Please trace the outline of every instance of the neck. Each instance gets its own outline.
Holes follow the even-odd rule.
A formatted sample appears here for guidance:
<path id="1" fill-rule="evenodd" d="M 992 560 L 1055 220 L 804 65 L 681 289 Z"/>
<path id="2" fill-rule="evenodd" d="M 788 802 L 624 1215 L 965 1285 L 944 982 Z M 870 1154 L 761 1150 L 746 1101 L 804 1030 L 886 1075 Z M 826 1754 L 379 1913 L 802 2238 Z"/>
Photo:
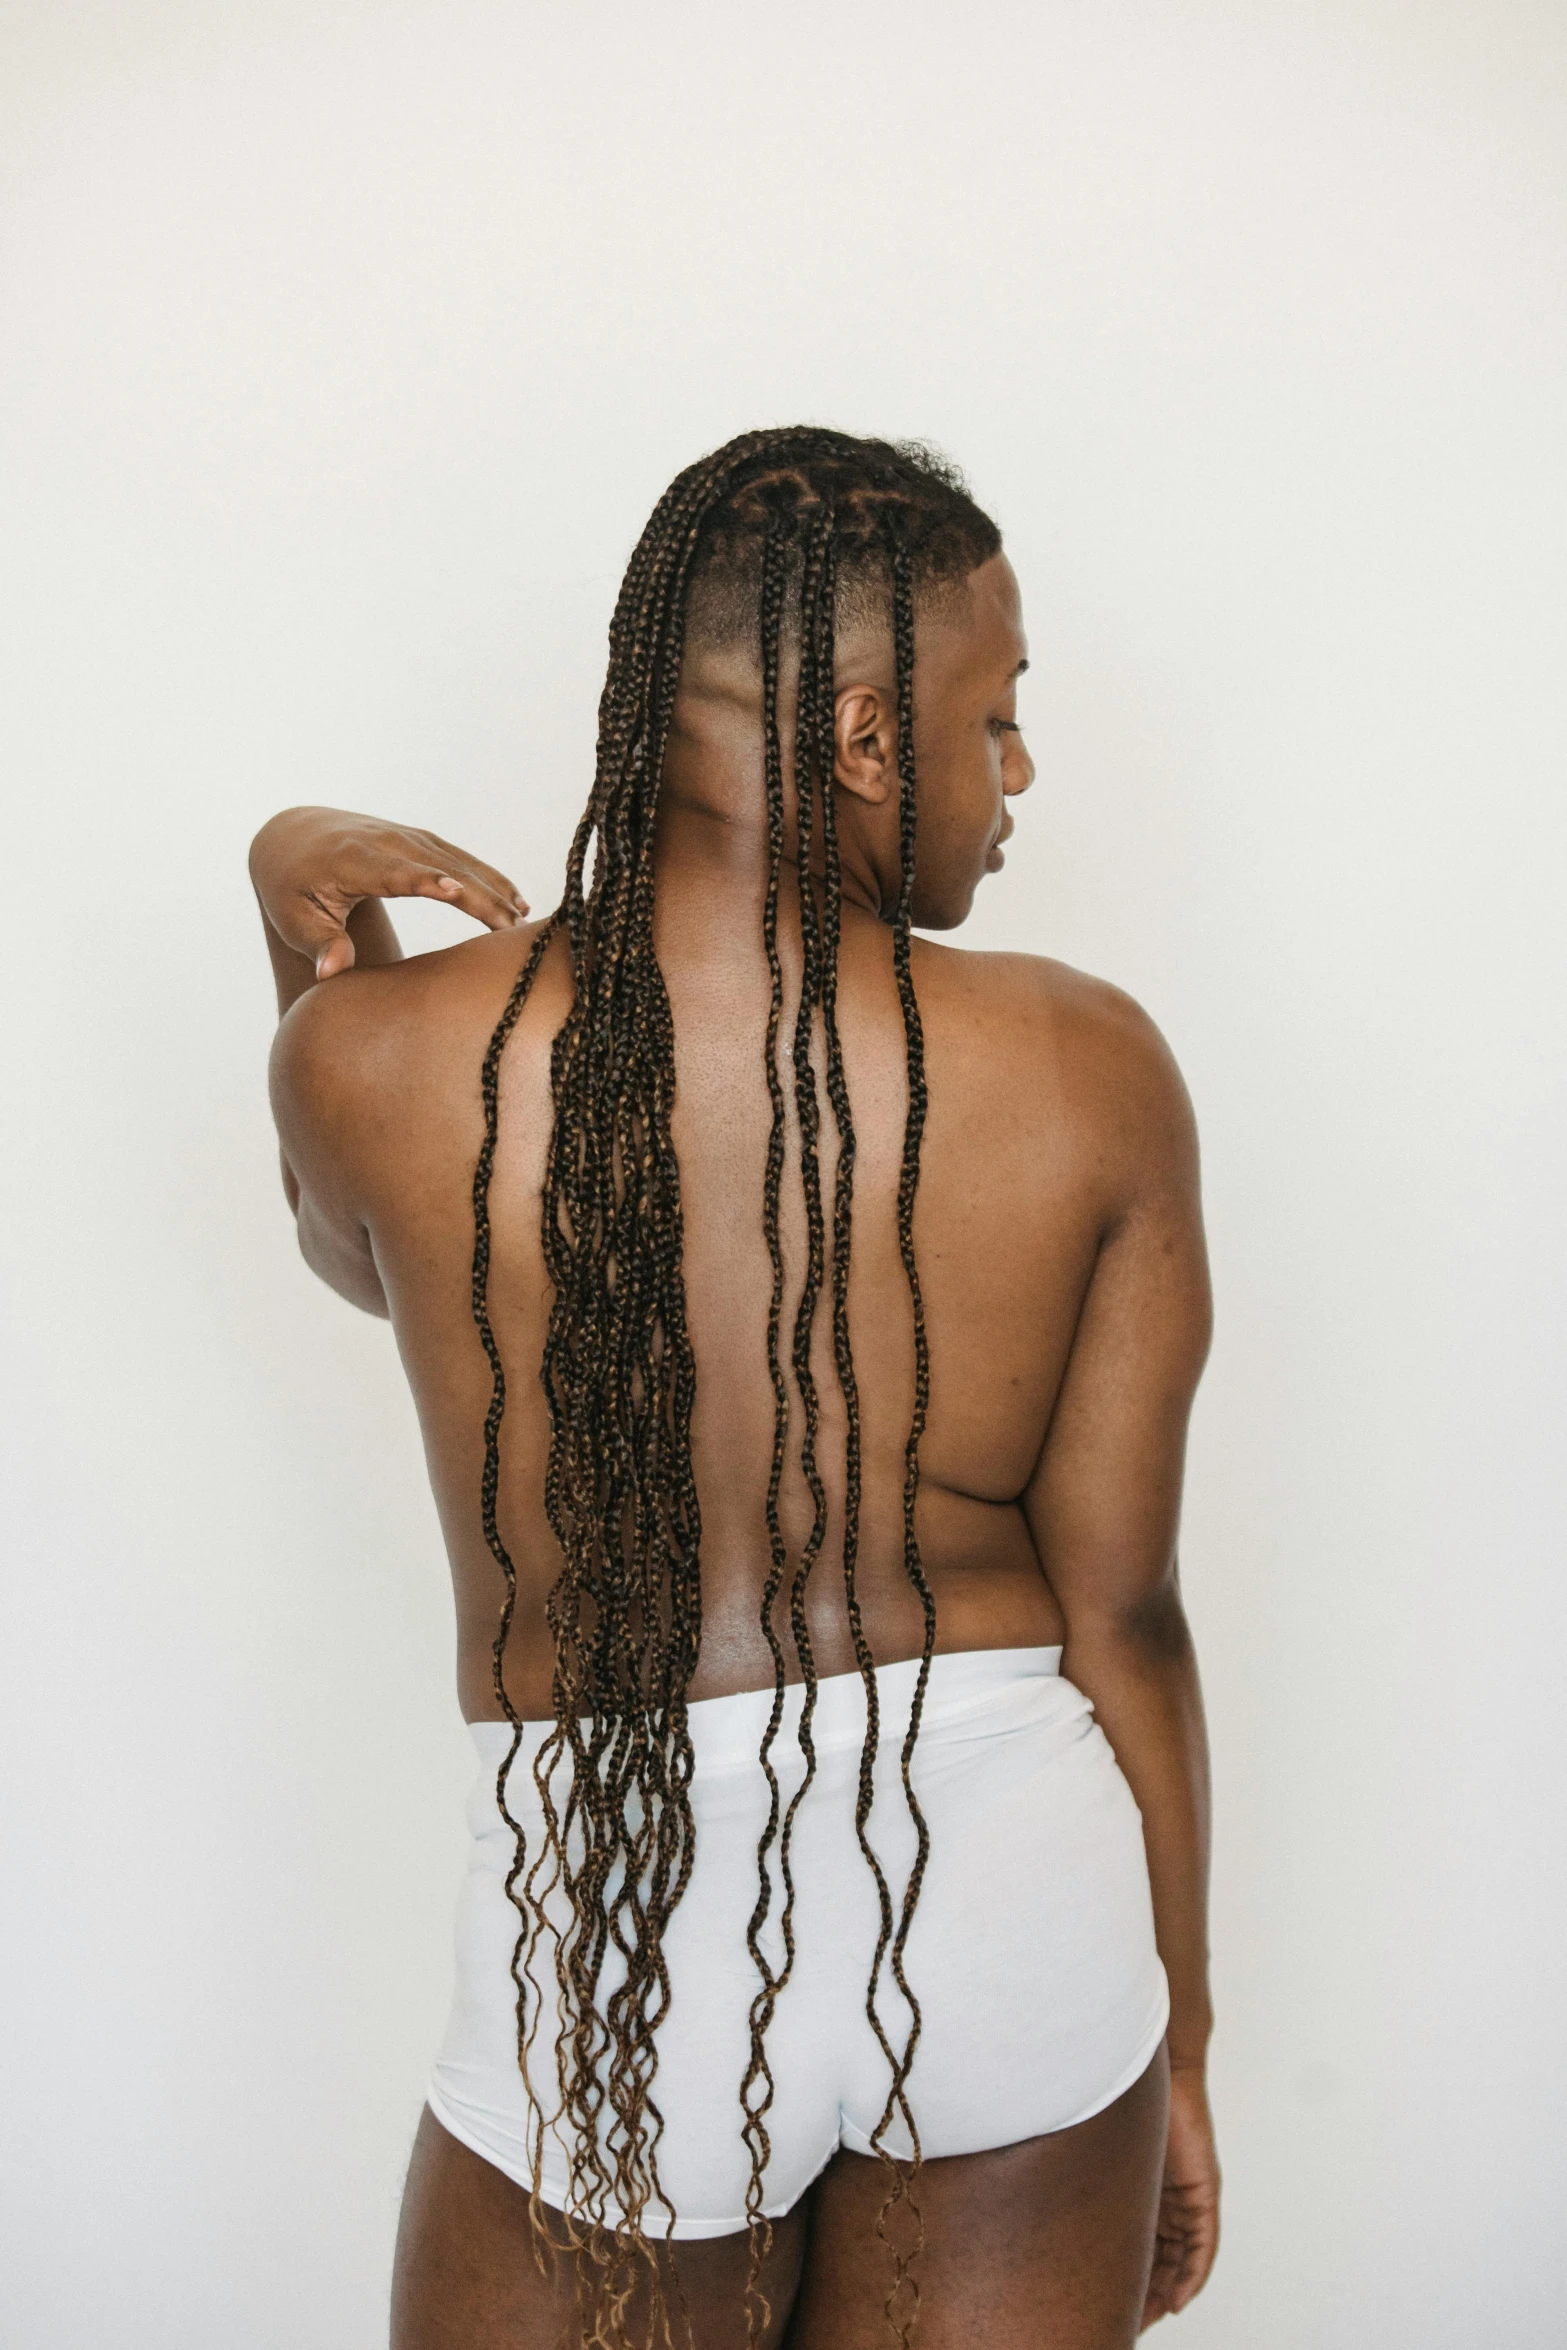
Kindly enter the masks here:
<path id="1" fill-rule="evenodd" d="M 660 895 L 665 904 L 721 900 L 736 909 L 755 908 L 758 922 L 767 887 L 769 852 L 765 773 L 759 723 L 750 715 L 743 726 L 682 723 L 678 704 L 665 755 L 655 832 L 654 859 Z M 859 838 L 851 806 L 840 793 L 836 801 L 842 903 L 884 920 L 888 913 L 875 869 Z M 791 783 L 792 743 L 786 730 L 782 745 L 785 784 L 782 864 L 788 876 L 797 872 L 799 860 L 796 800 Z M 821 808 L 816 808 L 810 863 L 818 889 L 822 879 Z"/>

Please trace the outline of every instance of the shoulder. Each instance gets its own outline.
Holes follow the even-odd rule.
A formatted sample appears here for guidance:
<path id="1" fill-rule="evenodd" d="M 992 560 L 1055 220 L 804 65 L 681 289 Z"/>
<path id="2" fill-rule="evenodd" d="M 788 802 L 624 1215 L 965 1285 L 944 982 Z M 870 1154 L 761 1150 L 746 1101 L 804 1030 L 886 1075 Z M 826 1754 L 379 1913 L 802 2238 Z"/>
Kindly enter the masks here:
<path id="1" fill-rule="evenodd" d="M 1051 1118 L 1069 1117 L 1121 1196 L 1158 1178 L 1196 1181 L 1196 1130 L 1191 1101 L 1172 1050 L 1153 1018 L 1129 993 L 1112 983 L 1050 957 L 959 949 L 921 942 L 914 976 L 922 1005 L 929 1001 L 936 1025 L 951 1024 L 955 1041 L 968 1038 L 976 1059 Z"/>
<path id="2" fill-rule="evenodd" d="M 305 1180 L 335 1176 L 359 1191 L 388 1154 L 401 1158 L 418 1135 L 450 1130 L 478 1100 L 477 1073 L 487 1043 L 543 926 L 530 924 L 385 966 L 349 970 L 313 988 L 294 1005 L 279 1026 L 269 1066 L 273 1106 L 287 1155 Z M 534 987 L 539 1012 L 560 991 L 565 956 L 557 945 L 547 952 Z"/>
<path id="3" fill-rule="evenodd" d="M 486 934 L 451 948 L 368 969 L 353 968 L 309 990 L 291 1009 L 278 1028 L 274 1064 L 288 1078 L 315 1085 L 327 1083 L 344 1088 L 385 1083 L 424 1064 L 440 1062 L 447 1046 L 494 1025 L 544 925 L 533 922 L 510 931 Z M 549 979 L 540 972 L 539 993 L 549 992 Z"/>
<path id="4" fill-rule="evenodd" d="M 920 940 L 915 965 L 916 986 L 922 1004 L 929 1000 L 946 1016 L 981 1024 L 1009 1044 L 1062 1060 L 1088 1080 L 1105 1080 L 1114 1085 L 1185 1091 L 1170 1047 L 1149 1013 L 1126 990 L 1053 958 L 1017 953 L 985 952 L 946 947 Z"/>

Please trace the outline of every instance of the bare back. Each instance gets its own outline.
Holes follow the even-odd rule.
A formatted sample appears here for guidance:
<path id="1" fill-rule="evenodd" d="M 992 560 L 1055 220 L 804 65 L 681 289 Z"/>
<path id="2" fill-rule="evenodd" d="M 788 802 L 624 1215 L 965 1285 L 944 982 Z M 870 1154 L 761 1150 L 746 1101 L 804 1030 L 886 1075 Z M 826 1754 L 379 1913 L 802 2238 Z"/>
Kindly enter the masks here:
<path id="1" fill-rule="evenodd" d="M 914 942 L 929 1099 L 914 1227 L 932 1370 L 915 1526 L 936 1605 L 938 1650 L 1049 1644 L 1065 1637 L 1032 1493 L 1102 1245 L 1146 1191 L 1170 1187 L 1155 1133 L 1174 1074 L 1150 1025 L 1118 992 L 1039 958 L 971 953 Z M 504 1585 L 481 1535 L 478 1500 L 489 1375 L 471 1315 L 472 1175 L 482 1132 L 477 1072 L 532 930 L 345 977 L 300 1003 L 282 1032 L 274 1085 L 287 1154 L 306 1179 L 301 1238 L 315 1262 L 357 1221 L 387 1303 L 418 1410 L 455 1580 L 460 1700 L 470 1720 L 498 1715 L 490 1655 Z M 702 1515 L 703 1636 L 694 1697 L 765 1685 L 774 1670 L 757 1613 L 769 1562 L 764 1505 L 775 1430 L 765 1336 L 771 1278 L 761 1193 L 771 1115 L 763 1054 L 769 990 L 758 921 L 679 890 L 660 908 L 658 948 L 674 1015 L 686 1295 L 698 1377 L 692 1448 Z M 913 1320 L 894 1216 L 908 1089 L 888 927 L 846 906 L 838 1014 L 857 1145 L 848 1302 L 862 1426 L 864 1489 L 857 1581 L 865 1630 L 880 1664 L 919 1652 L 924 1618 L 903 1566 L 902 1492 L 914 1382 Z M 543 1609 L 561 1561 L 542 1506 L 550 1427 L 538 1373 L 551 1298 L 540 1243 L 541 1186 L 551 1119 L 549 1047 L 571 1001 L 566 951 L 553 941 L 504 1058 L 492 1211 L 491 1314 L 508 1376 L 499 1523 L 519 1576 L 507 1692 L 525 1718 L 548 1714 L 553 1657 Z M 817 1671 L 853 1670 L 842 1573 L 845 1410 L 831 1350 L 830 1287 L 817 1311 L 811 1365 L 820 1401 L 819 1463 L 829 1509 L 826 1536 L 806 1590 Z M 786 1012 L 779 1056 L 790 1115 L 781 1232 L 786 1284 L 781 1354 L 787 1367 L 807 1245 L 789 1059 L 799 949 L 784 937 Z M 799 1451 L 804 1417 L 791 1375 L 790 1448 L 779 1506 L 793 1576 L 813 1525 Z M 822 1172 L 830 1286 L 836 1133 L 823 1097 Z M 1145 1485 L 1149 1464 L 1124 1464 Z"/>

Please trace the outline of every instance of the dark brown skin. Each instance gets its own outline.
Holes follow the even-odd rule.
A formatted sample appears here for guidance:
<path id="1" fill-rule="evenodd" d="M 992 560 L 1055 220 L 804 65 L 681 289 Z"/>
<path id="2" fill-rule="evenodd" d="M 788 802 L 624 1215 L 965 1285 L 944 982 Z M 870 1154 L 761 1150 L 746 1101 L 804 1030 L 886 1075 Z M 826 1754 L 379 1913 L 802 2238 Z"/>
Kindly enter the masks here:
<path id="1" fill-rule="evenodd" d="M 1046 2139 L 927 2166 L 920 2342 L 1115 2350 L 1201 2288 L 1217 2246 L 1218 2173 L 1205 2092 L 1207 1774 L 1201 1703 L 1174 1556 L 1187 1419 L 1208 1343 L 1209 1307 L 1191 1107 L 1166 1046 L 1144 1014 L 1115 989 L 1039 957 L 964 953 L 917 938 L 912 951 L 931 1094 L 915 1223 L 933 1371 L 916 1522 L 944 1651 L 1064 1643 L 1063 1671 L 1090 1696 L 1143 1814 L 1159 1944 L 1173 1995 L 1167 2051 L 1108 2113 Z M 262 829 L 251 857 L 284 1015 L 273 1060 L 273 1099 L 302 1249 L 313 1269 L 359 1307 L 390 1316 L 417 1404 L 455 1581 L 459 1696 L 468 1719 L 499 1718 L 490 1654 L 503 1588 L 480 1531 L 477 1501 L 489 1377 L 470 1317 L 471 1180 L 481 1134 L 478 1065 L 533 932 L 507 879 L 433 835 L 325 809 L 294 809 Z M 762 1050 L 768 984 L 760 930 L 766 856 L 758 682 L 747 652 L 697 646 L 687 653 L 664 776 L 656 859 L 656 944 L 674 1009 L 688 1307 L 699 1378 L 692 1447 L 703 1516 L 703 1636 L 693 1698 L 770 1685 L 772 1661 L 758 1620 L 773 1409 L 764 1348 L 768 1269 L 759 1211 L 769 1114 Z M 850 1299 L 866 1462 L 859 1586 L 866 1632 L 880 1664 L 919 1653 L 923 1621 L 901 1565 L 901 1490 L 914 1352 L 892 1209 L 904 1119 L 904 1052 L 888 925 L 898 886 L 895 692 L 890 649 L 874 633 L 839 643 L 835 791 L 844 863 L 840 1025 L 859 1144 Z M 566 955 L 555 942 L 507 1051 L 494 1185 L 491 1318 L 510 1368 L 500 1519 L 519 1577 L 506 1692 L 524 1718 L 549 1715 L 552 1660 L 543 1607 L 560 1562 L 541 1504 L 549 1428 L 536 1372 L 549 1310 L 538 1229 L 553 1036 L 570 1003 Z M 918 617 L 915 736 L 920 780 L 915 921 L 928 930 L 960 924 L 1034 774 L 1014 717 L 1024 646 L 1016 581 L 1001 555 L 973 573 L 965 596 Z M 560 2340 L 571 2302 L 531 2261 L 525 2195 L 424 2117 L 408 2181 L 395 2284 L 393 2350 L 529 2350 Z M 778 2234 L 771 2277 L 783 2342 L 852 2350 L 884 2340 L 879 2166 L 843 2152 Z M 854 1670 L 840 1576 L 842 1419 L 823 1312 L 814 1345 L 832 1523 L 808 1598 L 820 1673 Z M 678 2263 L 700 2350 L 735 2343 L 744 2238 L 682 2246 Z M 445 896 L 493 935 L 404 962 L 382 899 Z M 793 1161 L 784 1183 L 785 1266 L 800 1266 L 805 1230 Z M 783 1518 L 796 1555 L 810 1522 L 796 1451 Z M 798 917 L 779 921 L 787 989 L 798 982 Z"/>
<path id="2" fill-rule="evenodd" d="M 921 2169 L 918 2193 L 927 2236 L 917 2267 L 921 2296 L 915 2350 L 1100 2350 L 1132 2342 L 1143 2316 L 1150 2243 L 1158 2211 L 1169 2099 L 1167 2061 L 1162 2050 L 1140 2081 L 1108 2110 L 1077 2127 L 986 2153 L 932 2161 Z M 526 2191 L 445 2134 L 426 2109 L 419 2128 L 404 2201 L 393 2307 L 393 2350 L 498 2350 L 572 2342 L 575 2305 L 571 2260 L 535 2265 Z M 887 2350 L 888 2257 L 875 2234 L 886 2191 L 879 2164 L 843 2150 L 775 2232 L 761 2282 L 775 2315 L 765 2350 Z M 678 2246 L 678 2275 L 700 2350 L 747 2350 L 743 2305 L 748 2245 L 742 2234 Z"/>

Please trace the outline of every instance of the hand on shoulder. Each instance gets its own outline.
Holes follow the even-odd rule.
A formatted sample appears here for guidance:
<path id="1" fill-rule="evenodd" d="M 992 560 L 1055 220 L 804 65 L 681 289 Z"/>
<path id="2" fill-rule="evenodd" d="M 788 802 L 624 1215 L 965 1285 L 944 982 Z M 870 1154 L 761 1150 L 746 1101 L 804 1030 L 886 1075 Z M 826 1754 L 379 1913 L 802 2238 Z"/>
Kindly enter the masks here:
<path id="1" fill-rule="evenodd" d="M 338 975 L 356 963 L 355 945 L 347 927 L 354 909 L 366 901 L 421 896 L 452 904 L 491 930 L 516 928 L 529 910 L 511 882 L 496 869 L 431 832 L 368 815 L 316 806 L 302 806 L 281 811 L 260 828 L 250 848 L 250 874 L 266 918 L 286 946 L 310 958 L 318 981 Z"/>

